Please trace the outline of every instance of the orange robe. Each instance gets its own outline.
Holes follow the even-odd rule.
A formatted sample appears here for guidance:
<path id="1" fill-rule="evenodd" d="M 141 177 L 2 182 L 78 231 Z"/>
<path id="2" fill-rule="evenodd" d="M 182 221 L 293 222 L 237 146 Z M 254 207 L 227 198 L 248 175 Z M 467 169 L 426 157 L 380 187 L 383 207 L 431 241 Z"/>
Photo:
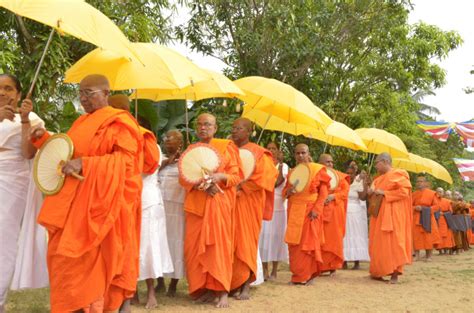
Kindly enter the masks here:
<path id="1" fill-rule="evenodd" d="M 438 198 L 435 191 L 428 189 L 414 191 L 412 195 L 413 207 L 413 242 L 415 251 L 420 250 L 428 250 L 433 249 L 436 245 L 440 243 L 440 238 L 438 228 L 434 214 L 435 211 L 439 210 Z M 420 206 L 431 207 L 431 234 L 425 231 L 420 223 L 420 216 L 421 212 L 414 210 L 415 206 Z"/>
<path id="2" fill-rule="evenodd" d="M 160 157 L 160 152 L 157 145 L 157 140 L 155 135 L 149 130 L 140 126 L 140 131 L 144 139 L 144 159 L 143 174 L 153 174 L 159 166 L 158 161 L 159 163 Z"/>
<path id="3" fill-rule="evenodd" d="M 468 237 L 470 245 L 474 245 L 474 233 L 472 231 L 472 226 L 470 230 L 468 230 Z M 473 226 L 474 224 L 474 205 L 471 205 L 470 208 L 470 212 L 471 222 Z"/>
<path id="4" fill-rule="evenodd" d="M 372 277 L 381 277 L 390 275 L 396 271 L 401 274 L 403 273 L 403 266 L 412 262 L 412 235 L 411 230 L 413 217 L 412 212 L 411 185 L 408 174 L 405 170 L 393 169 L 388 172 L 375 178 L 373 182 L 375 189 L 380 189 L 384 191 L 384 196 L 380 208 L 379 213 L 377 217 L 371 216 L 369 234 L 370 273 Z"/>
<path id="5" fill-rule="evenodd" d="M 455 245 L 453 234 L 452 230 L 448 228 L 446 220 L 443 214 L 447 212 L 453 212 L 450 199 L 443 198 L 439 198 L 438 196 L 439 206 L 441 213 L 440 217 L 438 221 L 438 226 L 440 237 L 440 242 L 437 246 L 438 249 L 449 249 L 454 247 Z"/>
<path id="6" fill-rule="evenodd" d="M 320 274 L 322 261 L 321 250 L 321 244 L 323 240 L 322 219 L 324 202 L 328 194 L 329 183 L 330 179 L 324 166 L 314 163 L 307 163 L 310 168 L 310 179 L 305 189 L 301 192 L 293 195 L 288 198 L 288 223 L 284 241 L 288 244 L 290 269 L 292 273 L 291 281 L 294 283 L 304 283 Z M 317 212 L 318 216 L 311 221 L 307 215 L 312 211 Z M 287 191 L 290 186 L 288 180 L 283 191 L 283 196 L 285 196 Z"/>
<path id="7" fill-rule="evenodd" d="M 344 173 L 334 170 L 337 174 L 339 178 L 339 183 L 335 190 L 328 192 L 334 195 L 335 199 L 324 206 L 323 213 L 323 220 L 324 242 L 321 247 L 323 263 L 321 269 L 323 271 L 328 271 L 342 268 L 344 259 L 343 246 L 343 239 L 345 234 L 347 203 L 350 184 L 350 177 Z"/>
<path id="8" fill-rule="evenodd" d="M 269 205 L 273 204 L 265 199 L 269 198 L 274 199 L 274 186 L 277 178 L 278 172 L 274 164 L 271 153 L 267 150 L 254 143 L 248 143 L 241 147 L 250 150 L 254 155 L 256 162 L 254 171 L 251 176 L 240 184 L 241 189 L 237 193 L 237 199 L 235 213 L 235 230 L 234 253 L 234 260 L 232 274 L 231 290 L 238 288 L 246 282 L 250 277 L 252 282 L 256 279 L 257 267 L 257 252 L 264 211 L 272 211 L 274 208 L 265 208 L 265 204 Z"/>
<path id="9" fill-rule="evenodd" d="M 219 193 L 212 197 L 203 191 L 193 189 L 193 185 L 184 180 L 180 172 L 179 182 L 186 190 L 184 206 L 186 222 L 184 249 L 188 286 L 191 297 L 199 297 L 205 290 L 224 291 L 230 291 L 230 287 L 232 275 L 233 243 L 233 234 L 234 230 L 233 217 L 236 199 L 236 187 L 241 181 L 243 177 L 238 148 L 232 141 L 221 139 L 212 139 L 210 143 L 217 151 L 221 160 L 220 165 L 217 172 L 227 174 L 227 185 L 219 185 L 225 193 Z M 191 145 L 188 149 L 195 146 Z"/>
<path id="10" fill-rule="evenodd" d="M 468 232 L 462 231 L 455 231 L 454 233 L 454 237 L 456 248 L 457 249 L 462 249 L 467 251 L 469 249 L 469 245 Z M 462 201 L 456 200 L 452 202 L 453 213 L 456 215 L 463 215 L 470 214 L 469 212 L 470 205 L 461 200 Z"/>
<path id="11" fill-rule="evenodd" d="M 51 312 L 68 312 L 89 307 L 93 302 L 104 301 L 104 310 L 114 310 L 119 308 L 125 298 L 131 297 L 135 291 L 139 265 L 138 260 L 139 250 L 137 236 L 140 232 L 140 220 L 143 156 L 143 139 L 136 122 L 129 113 L 109 107 L 105 107 L 92 113 L 81 116 L 74 123 L 68 133 L 74 144 L 74 158 L 82 157 L 82 172 L 85 178 L 83 182 L 71 177 L 66 178 L 64 186 L 58 194 L 46 197 L 37 221 L 48 229 L 49 237 L 47 261 L 49 269 Z M 38 146 L 44 141 L 46 136 L 34 143 Z"/>

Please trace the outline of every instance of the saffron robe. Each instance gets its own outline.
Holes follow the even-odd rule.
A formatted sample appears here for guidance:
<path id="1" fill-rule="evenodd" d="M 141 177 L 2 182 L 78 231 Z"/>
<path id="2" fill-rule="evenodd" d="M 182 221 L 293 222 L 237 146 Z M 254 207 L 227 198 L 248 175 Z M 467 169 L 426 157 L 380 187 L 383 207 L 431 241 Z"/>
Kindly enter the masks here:
<path id="1" fill-rule="evenodd" d="M 333 194 L 335 198 L 326 205 L 324 205 L 323 214 L 323 228 L 325 240 L 321 247 L 323 263 L 321 270 L 324 271 L 334 270 L 342 268 L 344 257 L 343 241 L 345 236 L 346 218 L 348 200 L 348 196 L 350 188 L 350 177 L 342 172 L 335 171 L 339 178 L 339 183 L 335 190 L 329 192 L 329 194 Z"/>
<path id="2" fill-rule="evenodd" d="M 186 181 L 180 172 L 180 184 L 185 188 L 186 192 L 184 207 L 186 218 L 186 225 L 184 249 L 187 279 L 189 292 L 192 297 L 198 297 L 207 290 L 222 291 L 230 291 L 230 287 L 232 275 L 233 243 L 233 237 L 234 229 L 233 220 L 236 198 L 236 187 L 243 178 L 241 163 L 237 146 L 231 140 L 217 139 L 212 139 L 209 144 L 216 149 L 220 158 L 220 165 L 216 172 L 227 174 L 227 184 L 219 184 L 224 193 L 218 193 L 212 197 L 204 191 L 193 189 L 193 185 Z M 190 145 L 188 149 L 194 146 Z"/>
<path id="3" fill-rule="evenodd" d="M 135 291 L 139 267 L 139 246 L 142 179 L 141 175 L 143 166 L 143 137 L 134 118 L 127 112 L 109 107 L 105 107 L 80 117 L 74 123 L 68 133 L 74 144 L 74 154 L 73 159 L 82 157 L 82 173 L 85 178 L 82 182 L 70 176 L 66 177 L 65 184 L 58 194 L 46 197 L 37 221 L 48 229 L 49 236 L 47 262 L 49 268 L 51 312 L 67 312 L 90 307 L 91 303 L 104 299 L 104 310 L 117 310 L 125 298 L 132 297 Z M 46 140 L 47 134 L 33 143 L 38 147 Z"/>
<path id="4" fill-rule="evenodd" d="M 369 252 L 371 261 L 369 270 L 372 277 L 381 277 L 389 275 L 395 272 L 403 274 L 403 266 L 412 262 L 412 221 L 413 217 L 412 210 L 411 185 L 408 174 L 405 170 L 397 169 L 391 169 L 390 171 L 375 178 L 373 182 L 375 189 L 382 189 L 384 193 L 379 212 L 377 217 L 372 216 L 370 220 L 369 239 Z"/>
<path id="5" fill-rule="evenodd" d="M 438 228 L 434 214 L 435 211 L 439 210 L 438 198 L 435 191 L 428 189 L 414 191 L 412 195 L 413 207 L 413 236 L 414 250 L 428 250 L 433 249 L 436 245 L 440 243 L 440 240 Z M 421 212 L 414 210 L 415 206 L 431 207 L 431 233 L 427 232 L 420 223 L 420 216 Z"/>
<path id="6" fill-rule="evenodd" d="M 327 197 L 328 193 L 330 178 L 324 166 L 314 163 L 306 163 L 310 168 L 310 178 L 309 182 L 303 191 L 295 194 L 288 198 L 288 224 L 285 239 L 289 249 L 289 256 L 290 270 L 292 274 L 291 282 L 296 283 L 304 283 L 319 275 L 321 271 L 322 258 L 321 253 L 321 245 L 324 241 L 324 236 L 322 226 L 322 222 L 324 202 Z M 318 216 L 312 220 L 307 216 L 311 211 L 316 212 Z M 291 186 L 288 181 L 283 190 L 284 197 L 287 191 Z"/>
<path id="7" fill-rule="evenodd" d="M 251 277 L 251 282 L 255 281 L 257 272 L 257 256 L 259 236 L 261 230 L 264 211 L 269 212 L 273 212 L 273 201 L 267 201 L 268 198 L 274 199 L 274 187 L 278 174 L 271 153 L 267 150 L 254 143 L 248 143 L 241 147 L 250 150 L 253 154 L 255 158 L 255 168 L 251 176 L 240 184 L 240 189 L 237 193 L 237 197 L 235 214 L 234 255 L 232 274 L 231 290 L 239 288 Z"/>
<path id="8" fill-rule="evenodd" d="M 438 221 L 438 228 L 440 236 L 440 242 L 437 246 L 438 249 L 445 249 L 454 247 L 455 244 L 452 230 L 448 228 L 448 225 L 444 213 L 448 212 L 452 212 L 451 201 L 445 198 L 438 197 L 438 201 L 441 215 Z"/>

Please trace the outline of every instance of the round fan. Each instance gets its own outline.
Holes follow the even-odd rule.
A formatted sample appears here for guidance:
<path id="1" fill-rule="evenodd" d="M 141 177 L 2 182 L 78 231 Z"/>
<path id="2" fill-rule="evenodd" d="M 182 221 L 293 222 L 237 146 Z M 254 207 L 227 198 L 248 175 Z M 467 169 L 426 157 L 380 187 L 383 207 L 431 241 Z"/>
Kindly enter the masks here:
<path id="1" fill-rule="evenodd" d="M 183 152 L 179 160 L 178 166 L 180 175 L 189 183 L 194 184 L 201 182 L 205 175 L 210 174 L 216 171 L 220 164 L 220 158 L 218 152 L 210 145 L 202 143 L 198 143 L 190 146 Z"/>
<path id="2" fill-rule="evenodd" d="M 65 134 L 57 134 L 50 137 L 43 145 L 36 155 L 34 162 L 34 166 L 33 170 L 34 180 L 38 188 L 46 195 L 53 195 L 59 192 L 63 185 L 65 177 L 61 170 L 64 164 L 71 159 L 74 150 L 72 140 Z"/>
<path id="3" fill-rule="evenodd" d="M 330 189 L 331 191 L 335 190 L 338 186 L 339 182 L 339 177 L 335 171 L 331 168 L 326 167 L 327 174 L 329 175 L 331 179 L 330 182 Z"/>
<path id="4" fill-rule="evenodd" d="M 241 160 L 243 166 L 244 180 L 247 180 L 253 173 L 255 168 L 256 162 L 256 160 L 254 155 L 250 150 L 243 148 L 239 148 L 239 153 Z"/>
<path id="5" fill-rule="evenodd" d="M 303 163 L 300 163 L 292 170 L 288 178 L 289 183 L 295 188 L 296 192 L 302 192 L 306 187 L 309 181 L 310 177 L 310 170 L 307 164 Z"/>

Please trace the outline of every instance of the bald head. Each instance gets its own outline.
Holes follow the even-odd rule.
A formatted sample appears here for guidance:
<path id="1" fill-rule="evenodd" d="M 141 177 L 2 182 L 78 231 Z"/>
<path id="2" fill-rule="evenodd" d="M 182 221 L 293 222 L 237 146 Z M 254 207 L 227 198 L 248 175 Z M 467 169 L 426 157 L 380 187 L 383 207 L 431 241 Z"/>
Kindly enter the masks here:
<path id="1" fill-rule="evenodd" d="M 427 177 L 423 175 L 419 175 L 416 180 L 416 187 L 418 190 L 422 190 L 427 188 L 428 186 L 428 182 Z"/>
<path id="2" fill-rule="evenodd" d="M 248 143 L 249 142 L 252 131 L 252 127 L 253 127 L 252 123 L 249 119 L 243 118 L 239 118 L 234 121 L 234 122 L 232 126 L 231 134 L 231 138 L 238 147 L 240 147 Z"/>
<path id="3" fill-rule="evenodd" d="M 327 166 L 325 167 L 333 168 L 334 166 L 334 164 L 332 156 L 329 154 L 321 154 L 318 161 L 321 164 Z"/>
<path id="4" fill-rule="evenodd" d="M 375 162 L 375 167 L 379 175 L 380 174 L 384 174 L 390 171 L 392 167 L 392 160 L 391 156 L 387 153 L 383 152 L 376 157 Z"/>
<path id="5" fill-rule="evenodd" d="M 436 193 L 439 197 L 443 197 L 444 195 L 444 189 L 440 187 L 436 188 Z"/>
<path id="6" fill-rule="evenodd" d="M 125 110 L 126 111 L 130 111 L 130 103 L 129 99 L 126 95 L 122 94 L 116 94 L 108 97 L 108 104 L 113 107 L 117 109 Z"/>
<path id="7" fill-rule="evenodd" d="M 196 129 L 197 135 L 201 142 L 205 143 L 209 143 L 212 139 L 217 131 L 217 125 L 216 118 L 214 115 L 207 113 L 203 113 L 198 116 L 196 122 Z"/>
<path id="8" fill-rule="evenodd" d="M 108 98 L 110 91 L 109 83 L 106 77 L 102 75 L 95 74 L 93 75 L 89 75 L 82 79 L 80 83 L 79 89 L 80 101 L 82 106 L 87 113 L 91 113 L 104 107 L 108 106 Z"/>
<path id="9" fill-rule="evenodd" d="M 310 162 L 310 159 L 309 148 L 306 144 L 300 143 L 301 144 L 297 144 L 295 148 L 295 159 L 298 164 L 301 163 L 305 163 Z"/>

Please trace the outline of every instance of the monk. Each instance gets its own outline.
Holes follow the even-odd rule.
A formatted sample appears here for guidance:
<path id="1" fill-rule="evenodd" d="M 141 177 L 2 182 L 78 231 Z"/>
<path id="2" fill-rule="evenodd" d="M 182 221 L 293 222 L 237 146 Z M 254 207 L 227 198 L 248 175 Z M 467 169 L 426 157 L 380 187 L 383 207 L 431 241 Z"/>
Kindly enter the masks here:
<path id="1" fill-rule="evenodd" d="M 68 133 L 74 145 L 74 157 L 61 168 L 66 177 L 65 184 L 58 194 L 45 198 L 38 220 L 40 224 L 47 228 L 49 236 L 47 261 L 49 269 L 51 312 L 67 312 L 83 310 L 87 312 L 117 312 L 124 299 L 132 297 L 135 291 L 139 268 L 140 200 L 142 185 L 141 175 L 143 166 L 143 139 L 137 123 L 129 113 L 108 106 L 107 99 L 110 92 L 108 80 L 103 75 L 89 75 L 82 80 L 79 87 L 80 102 L 86 113 L 75 121 Z M 32 141 L 38 149 L 48 137 L 48 133 L 42 128 L 32 132 Z M 83 181 L 72 176 L 75 172 L 85 177 Z"/>
<path id="2" fill-rule="evenodd" d="M 209 173 L 210 183 L 205 190 L 201 190 L 200 183 L 194 185 L 188 182 L 180 170 L 180 183 L 186 190 L 184 207 L 186 218 L 186 225 L 184 249 L 189 292 L 192 297 L 204 302 L 212 301 L 216 295 L 218 299 L 216 307 L 221 308 L 228 307 L 228 294 L 230 290 L 232 275 L 233 241 L 233 217 L 237 192 L 236 187 L 242 180 L 243 176 L 238 149 L 232 141 L 214 138 L 217 128 L 216 118 L 210 114 L 202 114 L 198 116 L 196 134 L 200 141 L 198 144 L 208 144 L 216 150 L 220 159 L 220 165 L 216 172 Z M 187 149 L 191 149 L 197 144 L 192 144 Z"/>
<path id="3" fill-rule="evenodd" d="M 377 280 L 384 281 L 383 276 L 391 276 L 389 283 L 394 284 L 398 282 L 398 276 L 403 273 L 403 266 L 412 262 L 412 242 L 411 227 L 412 229 L 411 185 L 408 173 L 404 170 L 391 168 L 392 160 L 388 153 L 382 153 L 375 159 L 375 165 L 378 175 L 374 180 L 372 185 L 368 192 L 369 196 L 376 195 L 382 196 L 382 201 L 377 216 L 372 215 L 370 219 L 369 240 L 370 267 L 369 271 L 372 278 Z"/>
<path id="4" fill-rule="evenodd" d="M 327 174 L 324 166 L 319 164 L 309 162 L 309 147 L 305 144 L 298 144 L 295 148 L 295 159 L 298 164 L 305 164 L 309 167 L 310 175 L 308 183 L 302 191 L 297 193 L 294 186 L 287 182 L 283 191 L 284 198 L 288 198 L 288 224 L 285 239 L 289 249 L 289 253 L 290 271 L 292 272 L 291 283 L 309 285 L 313 284 L 313 279 L 321 273 L 321 268 L 323 261 L 321 253 L 321 247 L 323 235 L 322 222 L 324 202 L 328 195 L 330 178 Z M 292 172 L 290 170 L 289 178 Z"/>
<path id="5" fill-rule="evenodd" d="M 453 199 L 452 203 L 453 213 L 456 217 L 460 217 L 469 214 L 469 204 L 463 201 L 463 196 L 460 192 L 456 191 L 453 194 Z M 467 234 L 467 231 L 462 230 L 454 231 L 455 247 L 455 253 L 458 254 L 463 252 L 469 250 L 469 242 Z"/>
<path id="6" fill-rule="evenodd" d="M 329 194 L 325 200 L 322 221 L 323 219 L 324 242 L 321 247 L 323 263 L 322 266 L 322 272 L 328 272 L 331 277 L 335 275 L 337 269 L 342 268 L 344 260 L 343 242 L 345 234 L 346 218 L 348 199 L 348 195 L 350 187 L 350 178 L 347 174 L 334 170 L 334 164 L 332 156 L 328 154 L 322 154 L 319 158 L 319 163 L 325 166 L 329 171 L 333 171 L 338 177 L 339 181 L 335 188 L 329 190 Z"/>
<path id="7" fill-rule="evenodd" d="M 412 194 L 413 208 L 413 240 L 416 260 L 420 261 L 420 250 L 425 250 L 426 252 L 425 261 L 432 261 L 432 250 L 440 241 L 438 228 L 434 214 L 435 211 L 439 210 L 438 198 L 436 196 L 436 192 L 428 188 L 428 182 L 426 176 L 418 175 L 416 182 L 416 186 L 417 190 Z M 430 232 L 424 229 L 420 222 L 420 216 L 423 207 L 429 207 L 431 210 L 430 214 L 431 222 L 431 230 Z"/>
<path id="8" fill-rule="evenodd" d="M 436 190 L 436 197 L 437 195 L 440 211 L 440 216 L 438 220 L 438 226 L 440 237 L 440 243 L 436 246 L 440 254 L 447 254 L 449 250 L 450 254 L 452 254 L 452 249 L 455 244 L 452 230 L 448 226 L 446 218 L 444 215 L 446 213 L 452 213 L 452 208 L 450 200 L 445 198 L 445 193 L 443 188 L 439 187 Z"/>
<path id="9" fill-rule="evenodd" d="M 249 141 L 253 128 L 251 121 L 245 118 L 240 118 L 234 121 L 232 128 L 232 141 L 241 149 L 247 149 L 252 153 L 255 159 L 255 167 L 250 177 L 240 183 L 237 187 L 237 199 L 235 213 L 235 225 L 234 258 L 232 274 L 231 290 L 237 290 L 235 298 L 239 300 L 249 300 L 250 283 L 256 280 L 258 243 L 263 219 L 270 220 L 273 214 L 273 207 L 274 187 L 278 173 L 273 161 L 272 155 L 269 151 L 258 145 Z"/>
<path id="10" fill-rule="evenodd" d="M 474 225 L 474 200 L 471 200 L 470 202 L 470 206 L 469 211 L 471 222 L 471 229 L 467 231 L 470 233 L 469 245 L 474 246 L 474 231 L 473 233 Z"/>

